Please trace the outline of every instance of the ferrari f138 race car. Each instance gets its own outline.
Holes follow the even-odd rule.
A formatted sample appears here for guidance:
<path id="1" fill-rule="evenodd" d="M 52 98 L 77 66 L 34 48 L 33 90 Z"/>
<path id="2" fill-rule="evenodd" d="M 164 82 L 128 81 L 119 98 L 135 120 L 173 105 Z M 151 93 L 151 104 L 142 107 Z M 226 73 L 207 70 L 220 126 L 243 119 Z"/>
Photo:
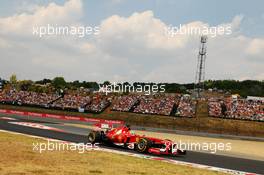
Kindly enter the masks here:
<path id="1" fill-rule="evenodd" d="M 99 123 L 95 125 L 95 129 L 90 132 L 88 136 L 88 141 L 91 143 L 102 143 L 108 145 L 115 145 L 134 150 L 140 153 L 149 153 L 159 155 L 185 155 L 187 151 L 178 149 L 176 144 L 174 144 L 171 140 L 165 139 L 160 139 L 151 137 L 147 137 L 144 135 L 138 135 L 133 132 L 128 125 L 122 125 L 117 127 L 113 127 L 112 125 L 101 123 Z"/>

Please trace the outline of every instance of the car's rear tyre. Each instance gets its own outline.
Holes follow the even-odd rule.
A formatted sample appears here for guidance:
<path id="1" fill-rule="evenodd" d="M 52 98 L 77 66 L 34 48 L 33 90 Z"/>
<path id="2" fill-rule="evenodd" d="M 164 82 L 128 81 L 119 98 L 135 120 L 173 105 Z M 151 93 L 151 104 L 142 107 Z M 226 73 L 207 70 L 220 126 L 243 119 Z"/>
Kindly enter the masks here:
<path id="1" fill-rule="evenodd" d="M 88 137 L 88 141 L 93 144 L 96 143 L 100 143 L 101 141 L 101 133 L 98 131 L 93 131 L 89 133 Z"/>
<path id="2" fill-rule="evenodd" d="M 140 138 L 142 139 L 138 139 L 140 140 L 136 143 L 135 150 L 141 153 L 145 153 L 149 151 L 147 150 L 151 147 L 151 143 L 152 144 L 150 140 L 146 138 Z"/>

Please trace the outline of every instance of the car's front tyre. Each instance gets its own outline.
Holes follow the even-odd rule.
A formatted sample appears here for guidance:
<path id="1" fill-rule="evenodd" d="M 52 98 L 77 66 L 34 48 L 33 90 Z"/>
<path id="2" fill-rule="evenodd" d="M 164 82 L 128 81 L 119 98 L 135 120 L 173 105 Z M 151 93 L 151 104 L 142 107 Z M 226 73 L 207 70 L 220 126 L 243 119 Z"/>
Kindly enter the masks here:
<path id="1" fill-rule="evenodd" d="M 93 131 L 89 133 L 88 137 L 88 141 L 93 144 L 96 143 L 100 143 L 101 141 L 101 133 L 98 131 Z"/>
<path id="2" fill-rule="evenodd" d="M 138 139 L 140 140 L 136 143 L 135 150 L 141 153 L 145 153 L 149 151 L 147 150 L 151 147 L 151 143 L 152 144 L 150 140 L 146 138 L 140 138 L 142 139 Z"/>

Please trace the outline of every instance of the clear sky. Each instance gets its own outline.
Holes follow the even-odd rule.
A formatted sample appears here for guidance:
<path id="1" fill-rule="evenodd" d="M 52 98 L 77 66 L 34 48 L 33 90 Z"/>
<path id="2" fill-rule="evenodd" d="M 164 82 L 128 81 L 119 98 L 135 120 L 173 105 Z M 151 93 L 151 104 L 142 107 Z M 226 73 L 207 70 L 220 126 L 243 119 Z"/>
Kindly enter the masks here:
<path id="1" fill-rule="evenodd" d="M 77 0 L 64 1 L 25 0 L 2 0 L 0 4 L 0 77 L 7 78 L 13 73 L 17 73 L 18 79 L 31 79 L 36 80 L 46 78 L 52 78 L 56 76 L 63 76 L 68 80 L 102 81 L 107 80 L 113 81 L 180 82 L 194 82 L 199 42 L 199 35 L 186 34 L 169 37 L 164 34 L 164 29 L 170 26 L 177 26 L 181 25 L 197 27 L 205 26 L 209 27 L 230 26 L 233 34 L 208 38 L 206 68 L 206 79 L 253 79 L 264 80 L 264 0 L 184 0 L 89 0 L 85 1 Z M 82 38 L 75 36 L 51 36 L 39 37 L 32 34 L 32 27 L 37 26 L 44 26 L 48 24 L 61 26 L 97 26 L 100 30 L 99 35 L 92 35 Z"/>

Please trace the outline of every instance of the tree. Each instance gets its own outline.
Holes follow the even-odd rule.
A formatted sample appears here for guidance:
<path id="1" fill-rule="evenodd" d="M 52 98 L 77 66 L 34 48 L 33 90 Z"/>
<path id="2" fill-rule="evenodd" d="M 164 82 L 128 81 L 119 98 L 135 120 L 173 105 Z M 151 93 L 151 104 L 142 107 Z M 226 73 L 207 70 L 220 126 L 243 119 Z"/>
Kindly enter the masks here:
<path id="1" fill-rule="evenodd" d="M 67 83 L 66 82 L 64 78 L 62 77 L 56 77 L 52 80 L 52 84 L 55 89 L 61 89 L 65 88 Z"/>
<path id="2" fill-rule="evenodd" d="M 21 80 L 23 81 L 19 81 L 18 84 L 21 90 L 25 91 L 29 90 L 30 86 L 34 85 L 33 84 L 33 81 L 29 80 Z"/>
<path id="3" fill-rule="evenodd" d="M 13 86 L 14 85 L 17 83 L 17 78 L 16 74 L 12 74 L 10 77 L 10 82 Z"/>
<path id="4" fill-rule="evenodd" d="M 50 83 L 52 83 L 52 80 L 44 78 L 45 79 L 34 82 L 37 84 L 41 84 L 44 85 Z"/>
<path id="5" fill-rule="evenodd" d="M 76 88 L 77 88 L 81 87 L 81 83 L 77 80 L 76 80 L 72 82 L 72 85 Z"/>
<path id="6" fill-rule="evenodd" d="M 104 81 L 103 84 L 104 85 L 110 85 L 112 84 L 108 81 Z"/>
<path id="7" fill-rule="evenodd" d="M 97 82 L 89 82 L 83 81 L 82 84 L 82 86 L 86 88 L 97 89 L 99 88 L 99 86 Z"/>

